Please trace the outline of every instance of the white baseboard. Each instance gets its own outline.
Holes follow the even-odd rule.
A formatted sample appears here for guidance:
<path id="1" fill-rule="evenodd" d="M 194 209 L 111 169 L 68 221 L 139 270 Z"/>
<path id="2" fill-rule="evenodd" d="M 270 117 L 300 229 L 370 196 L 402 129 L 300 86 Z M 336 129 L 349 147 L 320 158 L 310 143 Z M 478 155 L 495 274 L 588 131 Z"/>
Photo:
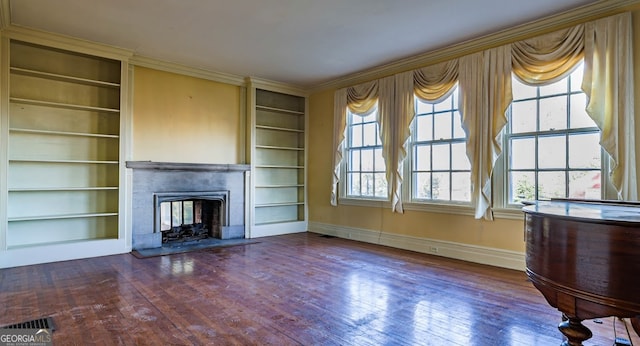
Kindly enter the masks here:
<path id="1" fill-rule="evenodd" d="M 309 222 L 308 227 L 310 232 L 329 235 L 333 236 L 403 249 L 477 263 L 517 270 L 525 270 L 525 254 L 520 252 L 499 249 L 452 242 L 387 233 L 365 229 L 341 226 L 315 222 Z"/>
<path id="2" fill-rule="evenodd" d="M 279 223 L 260 225 L 254 225 L 251 229 L 250 234 L 247 238 L 256 238 L 261 237 L 281 235 L 288 234 L 306 232 L 307 230 L 307 221 L 299 221 L 297 222 L 289 222 Z"/>
<path id="3" fill-rule="evenodd" d="M 45 245 L 17 248 L 4 251 L 0 251 L 0 268 L 7 268 L 37 264 L 97 257 L 126 253 L 130 252 L 131 248 L 124 239 L 98 239 L 91 240 Z"/>

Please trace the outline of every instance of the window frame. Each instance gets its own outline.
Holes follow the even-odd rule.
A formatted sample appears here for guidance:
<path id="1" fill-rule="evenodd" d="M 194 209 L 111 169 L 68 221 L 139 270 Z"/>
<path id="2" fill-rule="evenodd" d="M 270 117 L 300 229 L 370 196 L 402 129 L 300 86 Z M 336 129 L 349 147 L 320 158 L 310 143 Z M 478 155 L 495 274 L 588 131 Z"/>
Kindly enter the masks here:
<path id="1" fill-rule="evenodd" d="M 543 137 L 563 135 L 567 143 L 571 135 L 591 134 L 596 133 L 600 134 L 601 130 L 595 127 L 570 128 L 571 114 L 570 99 L 572 95 L 581 94 L 582 90 L 573 88 L 568 80 L 567 92 L 540 95 L 540 86 L 536 86 L 536 96 L 514 101 L 536 100 L 536 129 L 532 131 L 522 132 L 515 134 L 509 132 L 512 125 L 511 116 L 513 101 L 511 103 L 505 115 L 508 120 L 501 133 L 502 153 L 496 162 L 492 179 L 493 191 L 493 209 L 494 217 L 513 219 L 521 219 L 523 203 L 513 203 L 509 201 L 510 186 L 509 176 L 510 172 L 509 161 L 511 147 L 509 142 L 514 138 L 533 138 L 536 142 L 536 157 L 537 159 L 538 138 Z M 551 98 L 566 94 L 567 99 L 566 128 L 558 130 L 553 129 L 547 130 L 540 130 L 540 110 L 539 103 L 541 99 Z M 617 199 L 616 193 L 607 173 L 609 169 L 609 157 L 600 145 L 601 199 Z M 565 173 L 583 170 L 569 168 L 569 146 L 565 145 L 565 165 L 563 169 L 553 169 L 553 171 L 564 171 Z M 536 159 L 535 168 L 529 171 L 536 173 L 547 170 L 538 168 Z M 562 79 L 569 78 L 574 73 L 575 69 Z M 518 78 L 512 72 L 512 79 Z M 579 64 L 577 68 L 582 68 L 583 64 Z M 566 189 L 570 188 L 567 184 Z"/>
<path id="2" fill-rule="evenodd" d="M 376 113 L 379 111 L 377 103 L 369 112 L 362 115 L 353 114 L 347 106 L 346 113 L 346 121 L 344 142 L 342 150 L 343 158 L 340 167 L 340 175 L 338 203 L 345 205 L 350 205 L 372 207 L 390 207 L 391 203 L 389 190 L 387 181 L 387 193 L 385 197 L 375 197 L 375 191 L 373 196 L 363 196 L 351 195 L 348 193 L 349 187 L 348 166 L 351 158 L 350 155 L 351 132 L 354 125 L 352 124 L 352 116 L 361 116 L 364 118 Z M 380 129 L 377 119 L 378 115 L 376 114 L 376 121 L 365 122 L 375 124 L 377 137 L 376 142 L 380 145 L 364 145 L 355 148 L 359 150 L 376 149 L 383 151 L 383 143 L 380 137 Z M 386 164 L 383 158 L 384 171 L 376 171 L 374 165 L 372 173 L 383 173 L 386 180 Z M 362 125 L 363 123 L 355 125 L 356 126 Z"/>
<path id="3" fill-rule="evenodd" d="M 456 122 L 455 116 L 461 117 L 459 106 L 459 86 L 457 85 L 444 97 L 444 101 L 450 100 L 451 104 L 445 109 L 438 110 L 434 109 L 429 113 L 418 113 L 419 102 L 426 103 L 414 94 L 414 105 L 415 115 L 410 127 L 410 135 L 407 148 L 407 155 L 403 164 L 403 173 L 404 171 L 402 192 L 403 200 L 403 209 L 408 210 L 473 216 L 474 212 L 472 204 L 471 186 L 469 190 L 470 201 L 465 201 L 442 199 L 418 198 L 414 196 L 415 173 L 421 170 L 414 170 L 414 165 L 416 152 L 415 150 L 416 146 L 426 145 L 431 146 L 441 144 L 447 144 L 449 147 L 449 170 L 442 170 L 434 169 L 430 164 L 431 173 L 435 172 L 448 173 L 451 178 L 451 173 L 462 172 L 467 172 L 471 173 L 471 166 L 468 170 L 454 169 L 452 163 L 452 144 L 463 144 L 465 156 L 466 157 L 467 138 L 465 133 L 463 138 L 453 136 L 456 130 L 454 126 Z M 429 140 L 417 140 L 417 126 L 418 117 L 423 116 L 433 116 L 444 113 L 452 113 L 450 120 L 450 125 L 451 137 L 446 139 L 437 139 L 433 137 Z M 436 124 L 432 121 L 432 136 Z M 471 176 L 469 176 L 469 187 L 471 184 Z M 460 118 L 460 123 L 462 126 L 462 119 Z M 431 155 L 430 160 L 434 160 Z M 450 185 L 450 195 L 452 193 Z"/>

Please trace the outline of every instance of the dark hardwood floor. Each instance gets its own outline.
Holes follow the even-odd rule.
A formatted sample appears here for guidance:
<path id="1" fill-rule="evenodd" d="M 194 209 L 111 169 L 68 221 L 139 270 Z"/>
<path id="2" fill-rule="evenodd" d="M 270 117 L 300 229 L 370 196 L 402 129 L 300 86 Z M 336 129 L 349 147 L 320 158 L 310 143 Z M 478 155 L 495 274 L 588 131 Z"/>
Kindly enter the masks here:
<path id="1" fill-rule="evenodd" d="M 491 267 L 337 238 L 325 238 L 313 233 L 260 238 L 257 244 L 212 249 L 167 256 L 139 259 L 129 254 L 0 270 L 0 326 L 50 316 L 58 329 L 52 334 L 55 345 L 325 345 L 559 345 L 563 337 L 556 327 L 560 320 L 560 313 L 548 305 L 522 272 Z M 584 322 L 595 334 L 585 345 L 613 345 L 613 319 L 608 317 L 600 324 L 590 321 Z M 619 320 L 617 326 L 618 336 L 627 336 Z"/>

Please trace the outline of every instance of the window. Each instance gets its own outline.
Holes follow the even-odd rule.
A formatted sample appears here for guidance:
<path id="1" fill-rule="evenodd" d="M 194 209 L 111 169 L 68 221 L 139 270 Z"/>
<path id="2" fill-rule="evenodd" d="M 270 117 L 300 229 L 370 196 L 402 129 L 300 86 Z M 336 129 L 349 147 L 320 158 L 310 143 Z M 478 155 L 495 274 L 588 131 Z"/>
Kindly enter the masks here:
<path id="1" fill-rule="evenodd" d="M 347 113 L 347 126 L 346 153 L 347 157 L 346 178 L 346 197 L 388 199 L 387 183 L 385 173 L 385 163 L 382 154 L 382 143 L 380 137 L 378 124 L 376 120 L 377 116 L 377 107 L 373 111 L 367 114 L 354 114 L 349 111 Z"/>
<path id="2" fill-rule="evenodd" d="M 599 143 L 600 131 L 585 111 L 586 103 L 586 95 L 580 90 L 584 66 L 580 64 L 571 75 L 555 83 L 544 86 L 528 86 L 513 77 L 513 101 L 508 112 L 508 123 L 506 128 L 507 174 L 507 203 L 515 204 L 525 200 L 560 198 L 576 198 L 597 199 L 601 198 L 601 174 L 602 170 L 601 149 Z"/>
<path id="3" fill-rule="evenodd" d="M 466 136 L 461 123 L 461 118 L 458 108 L 458 91 L 456 87 L 448 98 L 438 103 L 431 103 L 415 98 L 416 115 L 412 125 L 411 150 L 411 197 L 414 202 L 427 201 L 470 202 L 471 187 L 470 182 L 470 165 L 466 152 Z"/>

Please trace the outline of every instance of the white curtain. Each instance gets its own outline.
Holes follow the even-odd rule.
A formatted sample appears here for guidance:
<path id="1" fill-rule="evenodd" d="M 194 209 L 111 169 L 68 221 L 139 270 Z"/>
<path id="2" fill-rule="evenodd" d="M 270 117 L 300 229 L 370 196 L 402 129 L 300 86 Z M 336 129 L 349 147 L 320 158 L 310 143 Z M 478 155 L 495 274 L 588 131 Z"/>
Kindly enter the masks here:
<path id="1" fill-rule="evenodd" d="M 530 39 L 512 43 L 512 51 L 513 71 L 518 78 L 528 85 L 546 85 L 557 81 L 569 75 L 576 64 L 584 58 L 584 74 L 582 88 L 588 99 L 587 112 L 601 130 L 600 144 L 610 157 L 610 168 L 609 175 L 620 199 L 637 200 L 638 196 L 635 149 L 635 142 L 633 63 L 631 13 L 623 13 Z"/>
<path id="2" fill-rule="evenodd" d="M 337 206 L 338 186 L 345 136 L 347 107 L 356 114 L 366 113 L 377 101 L 379 109 L 378 123 L 380 127 L 388 184 L 393 211 L 403 212 L 401 192 L 411 124 L 415 116 L 414 95 L 428 102 L 438 102 L 448 97 L 453 87 L 458 82 L 460 93 L 459 105 L 463 128 L 467 136 L 467 155 L 471 164 L 472 203 L 475 209 L 475 218 L 492 219 L 491 206 L 492 200 L 491 179 L 495 162 L 502 150 L 500 134 L 507 121 L 505 113 L 512 100 L 511 80 L 512 72 L 526 84 L 541 85 L 553 83 L 567 76 L 578 62 L 584 59 L 585 68 L 582 88 L 589 99 L 587 111 L 601 130 L 601 145 L 611 158 L 610 175 L 620 199 L 637 200 L 638 196 L 634 133 L 635 129 L 634 116 L 633 63 L 631 13 L 625 13 L 488 50 L 357 86 L 338 90 L 335 94 L 334 142 L 334 165 L 331 204 Z"/>
<path id="3" fill-rule="evenodd" d="M 460 92 L 459 107 L 462 118 L 462 125 L 467 137 L 466 153 L 471 165 L 471 201 L 475 211 L 475 218 L 493 219 L 491 210 L 492 198 L 492 188 L 491 179 L 495 162 L 502 151 L 500 134 L 507 121 L 505 113 L 512 99 L 511 92 L 511 60 L 508 46 L 502 46 L 460 58 L 460 69 L 459 76 Z"/>
<path id="4" fill-rule="evenodd" d="M 390 165 L 393 160 L 392 146 L 393 140 L 393 129 L 394 91 L 394 77 L 387 77 L 382 79 L 361 84 L 356 86 L 340 89 L 335 92 L 334 101 L 333 165 L 332 189 L 330 204 L 336 207 L 339 193 L 338 186 L 340 179 L 340 168 L 343 158 L 343 152 L 345 148 L 347 113 L 347 108 L 354 114 L 364 116 L 370 114 L 377 105 L 377 122 L 379 127 L 382 144 L 382 154 L 385 162 L 388 191 L 392 191 L 392 182 L 393 170 Z"/>
<path id="5" fill-rule="evenodd" d="M 637 172 L 636 172 L 634 103 L 633 62 L 631 13 L 625 13 L 618 15 L 586 23 L 584 32 L 585 70 L 582 87 L 588 98 L 587 112 L 601 130 L 601 145 L 610 157 L 610 169 L 609 174 L 612 182 L 617 191 L 619 199 L 630 200 L 638 200 Z"/>

